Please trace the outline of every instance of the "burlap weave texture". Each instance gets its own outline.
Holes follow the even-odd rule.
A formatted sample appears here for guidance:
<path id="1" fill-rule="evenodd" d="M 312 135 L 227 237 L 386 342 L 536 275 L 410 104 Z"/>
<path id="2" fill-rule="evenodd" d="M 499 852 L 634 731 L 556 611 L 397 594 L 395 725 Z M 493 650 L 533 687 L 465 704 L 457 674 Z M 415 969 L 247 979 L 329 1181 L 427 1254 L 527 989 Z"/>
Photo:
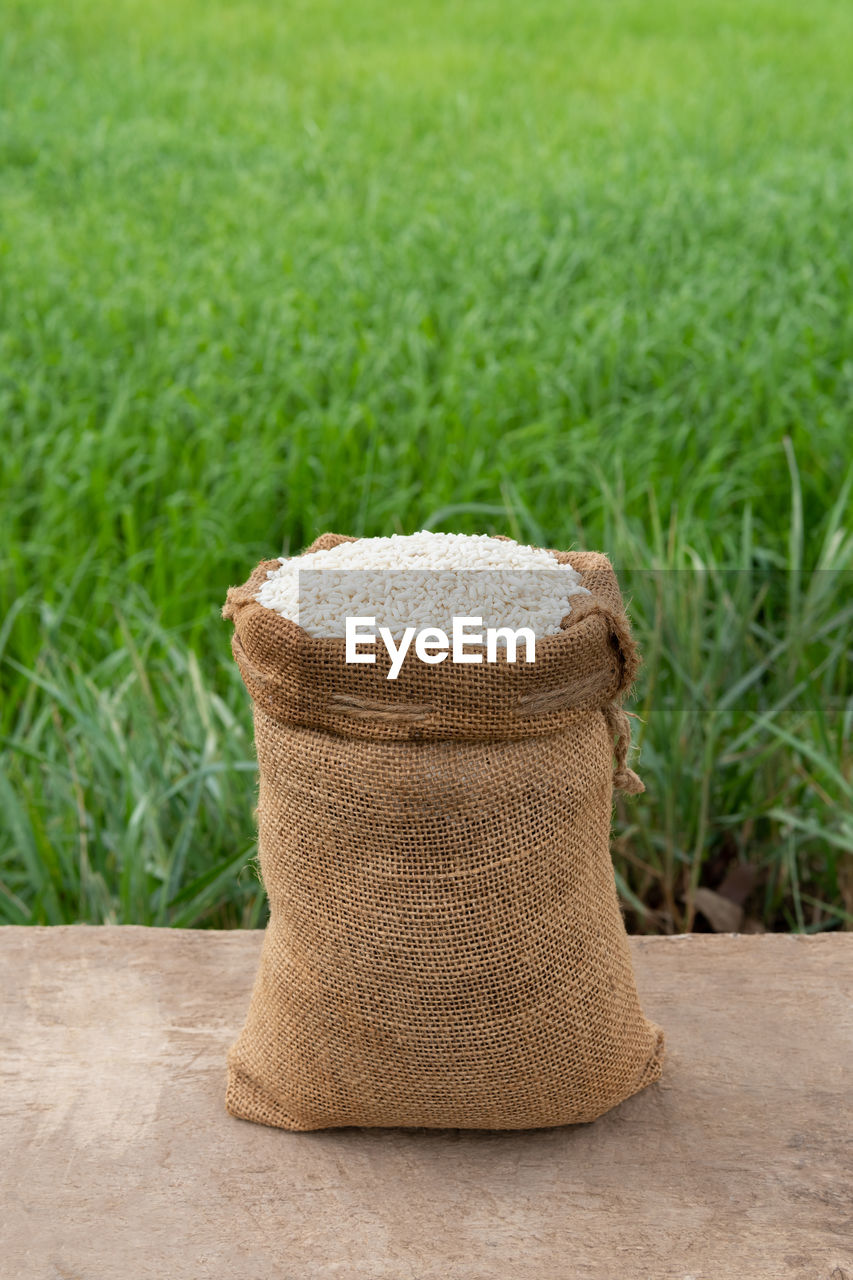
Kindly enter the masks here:
<path id="1" fill-rule="evenodd" d="M 253 699 L 260 782 L 258 812 L 261 870 L 270 901 L 270 917 L 247 1021 L 229 1056 L 226 1106 L 236 1116 L 297 1131 L 344 1125 L 529 1129 L 591 1120 L 660 1076 L 663 1036 L 641 1013 L 608 849 L 617 733 L 617 782 L 630 791 L 642 786 L 625 764 L 626 723 L 617 703 L 633 680 L 638 662 L 613 570 L 602 555 L 554 553 L 577 568 L 592 596 L 575 598 L 561 634 L 537 642 L 537 663 L 427 666 L 409 656 L 397 681 L 386 681 L 381 649 L 375 666 L 345 665 L 342 640 L 317 640 L 253 600 L 271 562 L 261 564 L 244 587 L 230 591 L 224 613 L 234 621 L 233 650 Z M 325 534 L 309 551 L 344 540 Z"/>

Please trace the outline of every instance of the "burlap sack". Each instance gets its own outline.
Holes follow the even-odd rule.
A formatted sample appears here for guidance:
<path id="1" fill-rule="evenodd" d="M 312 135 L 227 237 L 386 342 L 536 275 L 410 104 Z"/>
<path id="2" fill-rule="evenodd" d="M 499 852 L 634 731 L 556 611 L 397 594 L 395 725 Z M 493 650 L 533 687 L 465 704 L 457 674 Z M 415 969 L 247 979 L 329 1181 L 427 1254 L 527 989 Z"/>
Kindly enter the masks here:
<path id="1" fill-rule="evenodd" d="M 409 654 L 396 681 L 387 681 L 388 659 L 380 645 L 375 666 L 344 663 L 344 640 L 315 638 L 252 599 L 275 561 L 263 562 L 244 586 L 229 591 L 224 616 L 234 620 L 233 651 L 253 700 L 260 783 L 258 810 L 261 868 L 271 910 L 246 1025 L 229 1055 L 226 1107 L 235 1116 L 296 1131 L 350 1125 L 518 1129 L 590 1121 L 660 1076 L 663 1036 L 641 1013 L 608 850 L 613 784 L 638 792 L 643 786 L 626 765 L 628 722 L 618 703 L 638 665 L 614 573 L 604 555 L 556 553 L 579 571 L 592 596 L 574 598 L 561 635 L 537 640 L 536 663 L 426 666 Z M 326 533 L 309 551 L 347 540 Z"/>

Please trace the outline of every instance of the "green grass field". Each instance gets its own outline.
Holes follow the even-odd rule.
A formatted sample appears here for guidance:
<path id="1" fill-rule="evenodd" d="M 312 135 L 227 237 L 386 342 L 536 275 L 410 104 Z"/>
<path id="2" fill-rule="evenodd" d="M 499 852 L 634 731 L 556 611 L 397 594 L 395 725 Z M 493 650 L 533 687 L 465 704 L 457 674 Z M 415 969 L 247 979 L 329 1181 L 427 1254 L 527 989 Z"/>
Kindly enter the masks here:
<path id="1" fill-rule="evenodd" d="M 827 929 L 853 924 L 852 450 L 853 7 L 840 0 L 695 0 L 496 3 L 224 3 L 220 0 L 13 0 L 6 8 L 0 65 L 0 392 L 5 531 L 0 579 L 3 770 L 0 776 L 0 921 L 252 925 L 265 917 L 253 862 L 255 777 L 249 708 L 217 610 L 260 557 L 298 549 L 326 528 L 363 535 L 430 528 L 504 533 L 550 546 L 606 549 L 621 572 L 647 662 L 633 707 L 646 796 L 618 802 L 614 857 L 631 928 L 646 932 L 691 927 L 695 890 L 715 887 L 740 862 L 754 869 L 746 916 L 768 928 Z"/>

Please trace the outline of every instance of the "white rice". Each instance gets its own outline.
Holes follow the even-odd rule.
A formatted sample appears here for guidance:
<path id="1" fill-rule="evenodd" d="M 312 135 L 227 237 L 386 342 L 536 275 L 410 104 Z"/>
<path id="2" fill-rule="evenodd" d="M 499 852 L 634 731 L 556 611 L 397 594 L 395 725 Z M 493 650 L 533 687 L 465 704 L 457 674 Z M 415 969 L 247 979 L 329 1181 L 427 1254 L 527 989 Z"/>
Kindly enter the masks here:
<path id="1" fill-rule="evenodd" d="M 484 627 L 531 628 L 537 637 L 559 633 L 561 619 L 571 611 L 570 596 L 588 594 L 574 568 L 559 564 L 548 551 L 480 535 L 424 532 L 364 539 L 301 556 L 281 559 L 280 568 L 270 571 L 255 598 L 260 604 L 298 623 L 313 637 L 344 637 L 347 616 L 373 616 L 377 628 L 385 626 L 398 641 L 407 626 L 439 628 L 450 634 L 454 617 L 482 617 Z"/>

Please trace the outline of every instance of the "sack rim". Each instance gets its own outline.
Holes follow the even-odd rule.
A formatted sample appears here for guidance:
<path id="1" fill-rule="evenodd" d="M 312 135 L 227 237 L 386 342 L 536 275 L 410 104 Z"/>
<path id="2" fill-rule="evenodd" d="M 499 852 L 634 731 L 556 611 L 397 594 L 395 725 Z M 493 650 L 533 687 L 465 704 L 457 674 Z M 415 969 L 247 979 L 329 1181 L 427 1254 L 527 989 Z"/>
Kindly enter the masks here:
<path id="1" fill-rule="evenodd" d="M 573 565 L 591 595 L 574 597 L 559 634 L 537 638 L 535 664 L 507 663 L 500 649 L 497 663 L 460 667 L 449 662 L 433 665 L 405 662 L 396 681 L 386 679 L 391 660 L 383 646 L 377 646 L 375 665 L 345 664 L 343 637 L 314 637 L 298 624 L 254 599 L 270 570 L 280 567 L 280 558 L 261 560 L 245 583 L 228 591 L 222 617 L 233 621 L 232 651 L 255 704 L 282 722 L 387 737 L 479 736 L 506 737 L 512 720 L 512 736 L 558 729 L 563 718 L 581 708 L 602 707 L 629 692 L 640 663 L 613 568 L 602 552 L 570 552 L 547 549 L 559 562 Z M 325 532 L 300 554 L 305 555 L 359 539 Z"/>

